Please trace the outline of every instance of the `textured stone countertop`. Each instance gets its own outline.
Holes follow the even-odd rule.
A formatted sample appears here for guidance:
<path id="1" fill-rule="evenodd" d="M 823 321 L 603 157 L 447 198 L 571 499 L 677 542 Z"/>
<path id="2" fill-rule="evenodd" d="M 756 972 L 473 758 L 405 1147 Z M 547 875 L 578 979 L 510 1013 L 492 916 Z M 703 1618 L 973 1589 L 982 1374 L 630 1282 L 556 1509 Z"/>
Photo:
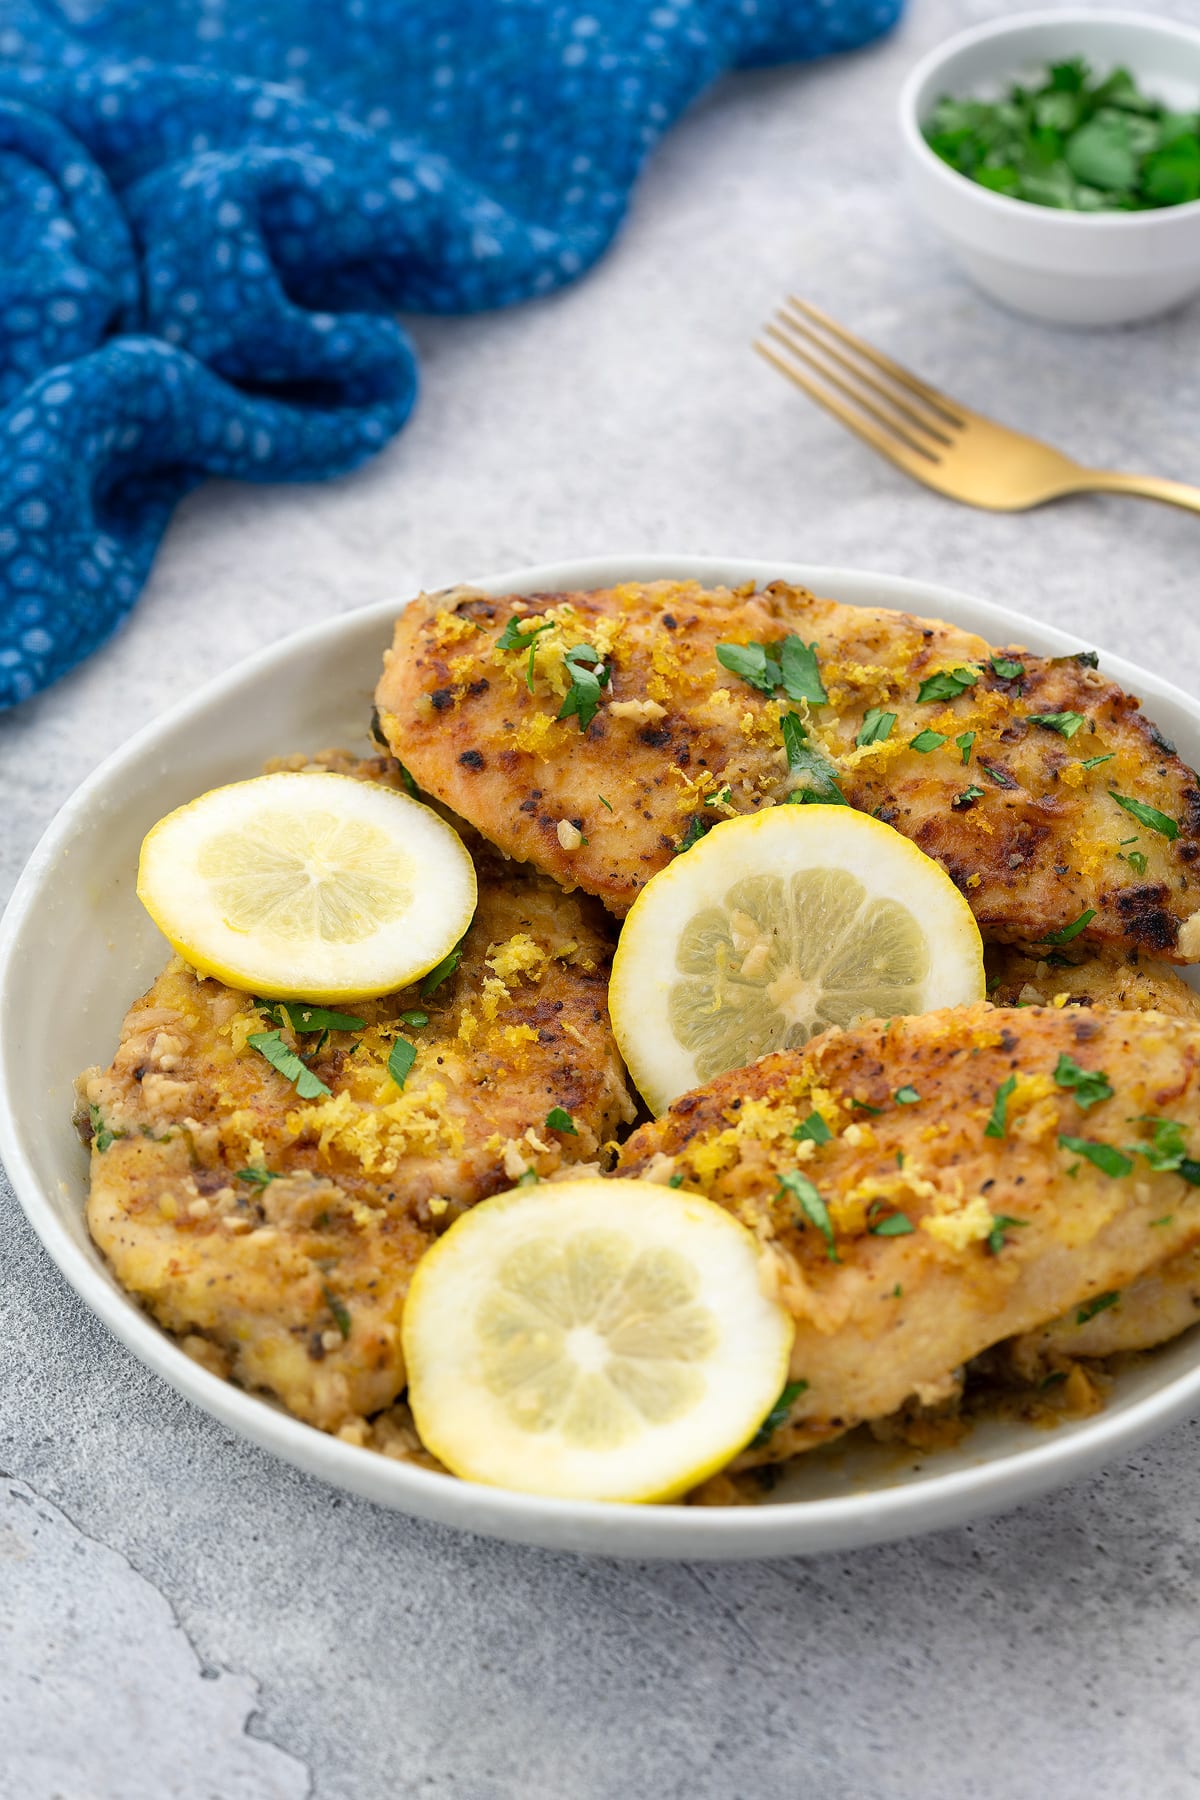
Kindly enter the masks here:
<path id="1" fill-rule="evenodd" d="M 233 1438 L 134 1362 L 69 1292 L 0 1181 L 0 1702 L 0 1798 L 10 1800 L 376 1800 L 419 1794 L 466 1800 L 818 1800 L 1193 1797 L 1200 1789 L 1197 1422 L 1084 1482 L 996 1521 L 853 1554 L 754 1566 L 634 1565 L 555 1556 L 462 1537 L 344 1497 Z M 425 390 L 413 424 L 372 466 L 347 480 L 305 489 L 208 486 L 179 510 L 149 589 L 124 632 L 81 671 L 0 723 L 1 895 L 63 798 L 130 732 L 257 647 L 333 612 L 507 566 L 628 548 L 776 555 L 923 576 L 1003 600 L 1189 683 L 1198 676 L 1200 520 L 1138 503 L 1084 499 L 1017 519 L 962 510 L 906 483 L 750 356 L 747 340 L 778 295 L 799 289 L 965 398 L 1097 462 L 1200 479 L 1200 310 L 1120 334 L 1072 335 L 1005 317 L 966 285 L 895 192 L 894 94 L 914 57 L 955 28 L 1005 11 L 999 0 L 912 0 L 908 22 L 888 44 L 830 65 L 745 76 L 725 85 L 666 142 L 644 178 L 625 234 L 608 260 L 576 290 L 507 315 L 415 324 Z M 1192 18 L 1191 0 L 1159 8 Z"/>

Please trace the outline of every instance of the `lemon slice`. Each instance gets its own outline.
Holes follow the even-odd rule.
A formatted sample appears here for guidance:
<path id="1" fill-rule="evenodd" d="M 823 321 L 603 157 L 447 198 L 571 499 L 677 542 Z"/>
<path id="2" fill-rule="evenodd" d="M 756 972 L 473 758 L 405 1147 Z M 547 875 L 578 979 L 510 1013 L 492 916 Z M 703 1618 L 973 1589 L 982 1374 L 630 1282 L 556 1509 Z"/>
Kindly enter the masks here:
<path id="1" fill-rule="evenodd" d="M 973 1002 L 985 997 L 981 938 L 969 906 L 939 864 L 887 825 L 847 807 L 783 805 L 721 823 L 649 881 L 626 917 L 615 958 L 608 1000 L 615 1034 L 633 1078 L 652 1110 L 660 1113 L 681 1093 L 775 1049 L 799 1047 L 828 1026 Z"/>
<path id="2" fill-rule="evenodd" d="M 137 895 L 172 946 L 197 970 L 265 997 L 331 1001 L 367 998 L 403 987 L 439 963 L 465 932 L 476 906 L 476 878 L 472 860 L 456 832 L 428 807 L 384 787 L 339 774 L 283 772 L 215 789 L 164 817 L 141 845 Z"/>
<path id="3" fill-rule="evenodd" d="M 759 1285 L 757 1241 L 738 1221 L 707 1200 L 642 1181 L 586 1178 L 513 1191 L 483 1202 L 461 1217 L 419 1262 L 407 1299 L 402 1330 L 411 1408 L 422 1440 L 454 1473 L 468 1480 L 548 1495 L 632 1503 L 673 1498 L 727 1463 L 759 1428 L 787 1379 L 794 1324 Z"/>

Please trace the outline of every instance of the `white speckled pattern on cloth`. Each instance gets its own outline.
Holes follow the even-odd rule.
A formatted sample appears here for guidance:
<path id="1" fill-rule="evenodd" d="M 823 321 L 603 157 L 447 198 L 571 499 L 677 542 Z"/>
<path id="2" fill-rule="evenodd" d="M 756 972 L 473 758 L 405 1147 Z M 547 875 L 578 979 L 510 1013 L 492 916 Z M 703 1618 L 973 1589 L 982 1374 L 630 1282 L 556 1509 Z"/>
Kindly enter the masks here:
<path id="1" fill-rule="evenodd" d="M 392 1800 L 409 1794 L 460 1800 L 894 1800 L 1186 1799 L 1199 1793 L 1196 1422 L 1180 1427 L 1147 1451 L 1010 1517 L 919 1541 L 803 1563 L 695 1568 L 585 1562 L 461 1538 L 338 1495 L 234 1439 L 140 1368 L 65 1289 L 5 1188 L 0 1191 L 0 1466 L 16 1479 L 0 1483 L 0 1702 L 50 1687 L 25 1720 L 53 1717 L 55 1759 L 38 1759 L 29 1728 L 0 1740 L 1 1800 Z M 321 488 L 202 490 L 178 514 L 148 593 L 120 638 L 55 690 L 0 722 L 3 892 L 61 799 L 128 733 L 258 645 L 337 610 L 504 566 L 627 548 L 767 555 L 871 567 L 976 588 L 1193 684 L 1200 669 L 1199 522 L 1185 515 L 1123 501 L 1078 501 L 1020 519 L 971 513 L 912 487 L 789 390 L 744 347 L 776 296 L 794 286 L 967 399 L 1096 461 L 1200 480 L 1200 308 L 1132 332 L 1076 337 L 1003 316 L 968 288 L 894 194 L 893 96 L 909 63 L 940 36 L 1006 9 L 992 0 L 912 0 L 909 22 L 888 45 L 829 66 L 740 78 L 685 122 L 648 171 L 627 233 L 608 262 L 576 290 L 508 315 L 415 325 L 425 376 L 424 404 L 400 441 L 362 474 Z M 1194 19 L 1193 0 L 1159 7 Z"/>

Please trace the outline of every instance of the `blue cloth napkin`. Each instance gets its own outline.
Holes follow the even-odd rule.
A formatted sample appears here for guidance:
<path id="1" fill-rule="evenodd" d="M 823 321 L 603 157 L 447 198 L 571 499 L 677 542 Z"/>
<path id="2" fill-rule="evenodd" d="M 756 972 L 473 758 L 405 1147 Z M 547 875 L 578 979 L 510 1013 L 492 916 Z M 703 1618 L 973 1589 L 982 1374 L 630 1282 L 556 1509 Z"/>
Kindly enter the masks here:
<path id="1" fill-rule="evenodd" d="M 0 673 L 0 707 L 15 703 L 61 676 L 109 635 L 134 604 L 175 501 L 207 473 L 258 481 L 309 480 L 346 471 L 374 453 L 405 423 L 416 394 L 415 358 L 394 311 L 461 312 L 499 306 L 549 291 L 585 271 L 613 238 L 642 158 L 689 102 L 723 70 L 853 47 L 892 24 L 902 0 L 124 0 L 0 0 Z"/>

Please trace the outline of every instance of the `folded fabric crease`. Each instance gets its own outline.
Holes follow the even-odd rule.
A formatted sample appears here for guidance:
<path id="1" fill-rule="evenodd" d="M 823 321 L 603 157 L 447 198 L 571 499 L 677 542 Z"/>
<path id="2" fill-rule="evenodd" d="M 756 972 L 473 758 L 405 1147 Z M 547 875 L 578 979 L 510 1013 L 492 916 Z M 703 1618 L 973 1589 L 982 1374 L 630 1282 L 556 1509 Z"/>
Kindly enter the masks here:
<path id="1" fill-rule="evenodd" d="M 416 359 L 394 312 L 472 312 L 547 293 L 582 273 L 612 240 L 644 156 L 681 111 L 723 70 L 850 49 L 893 24 L 899 0 L 256 0 L 0 0 L 0 623 L 0 707 L 14 704 L 63 675 L 115 629 L 137 598 L 175 501 L 207 474 L 257 481 L 313 480 L 349 470 L 376 452 L 406 421 L 417 393 Z"/>

